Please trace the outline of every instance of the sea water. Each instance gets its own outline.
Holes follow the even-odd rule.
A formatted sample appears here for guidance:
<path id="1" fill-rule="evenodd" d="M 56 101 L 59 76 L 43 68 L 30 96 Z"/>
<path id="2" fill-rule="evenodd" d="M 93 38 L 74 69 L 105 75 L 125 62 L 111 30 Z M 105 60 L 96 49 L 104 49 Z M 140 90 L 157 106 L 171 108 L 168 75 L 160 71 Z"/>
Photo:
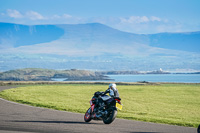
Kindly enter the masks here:
<path id="1" fill-rule="evenodd" d="M 119 82 L 144 82 L 142 81 L 151 82 L 171 82 L 188 83 L 200 83 L 200 74 L 141 74 L 137 75 L 105 75 L 107 76 L 111 79 L 113 79 L 110 81 Z M 67 80 L 67 78 L 52 78 L 53 81 L 63 81 Z M 91 80 L 89 81 L 100 82 L 105 81 L 109 82 L 109 80 Z"/>
<path id="2" fill-rule="evenodd" d="M 116 82 L 139 82 L 143 81 L 150 82 L 172 82 L 189 83 L 200 83 L 200 74 L 141 74 L 137 75 L 106 75 L 112 79 Z"/>

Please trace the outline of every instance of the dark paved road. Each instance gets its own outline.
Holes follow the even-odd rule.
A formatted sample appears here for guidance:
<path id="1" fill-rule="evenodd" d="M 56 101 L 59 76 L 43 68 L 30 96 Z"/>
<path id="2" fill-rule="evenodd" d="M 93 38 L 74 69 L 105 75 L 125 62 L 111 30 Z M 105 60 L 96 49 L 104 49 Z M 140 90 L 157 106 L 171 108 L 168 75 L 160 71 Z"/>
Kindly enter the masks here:
<path id="1" fill-rule="evenodd" d="M 83 119 L 83 114 L 73 113 L 48 109 L 33 107 L 21 104 L 10 102 L 0 98 L 0 133 L 31 133 L 35 132 L 40 133 L 64 133 L 68 132 L 73 133 L 89 133 L 93 132 L 98 133 L 96 132 L 103 133 L 159 133 L 195 133 L 197 132 L 196 128 L 190 128 L 186 127 L 174 126 L 162 124 L 158 124 L 143 122 L 127 120 L 120 119 L 116 119 L 113 123 L 109 125 L 105 125 L 102 121 L 93 121 L 90 123 L 85 123 Z M 12 88 L 10 87 L 0 86 L 0 91 L 2 90 Z"/>

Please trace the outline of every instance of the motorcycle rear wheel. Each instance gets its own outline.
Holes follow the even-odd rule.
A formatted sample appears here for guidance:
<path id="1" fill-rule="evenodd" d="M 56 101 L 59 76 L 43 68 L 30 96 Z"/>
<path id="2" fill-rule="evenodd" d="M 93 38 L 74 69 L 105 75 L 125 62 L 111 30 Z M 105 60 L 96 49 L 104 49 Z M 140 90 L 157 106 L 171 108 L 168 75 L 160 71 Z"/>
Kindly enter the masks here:
<path id="1" fill-rule="evenodd" d="M 111 110 L 110 110 L 106 118 L 105 116 L 103 119 L 104 124 L 109 124 L 113 122 L 117 114 L 117 110 L 113 109 Z"/>
<path id="2" fill-rule="evenodd" d="M 84 116 L 84 121 L 86 122 L 90 122 L 92 118 L 91 117 L 91 108 L 89 108 L 86 112 Z"/>

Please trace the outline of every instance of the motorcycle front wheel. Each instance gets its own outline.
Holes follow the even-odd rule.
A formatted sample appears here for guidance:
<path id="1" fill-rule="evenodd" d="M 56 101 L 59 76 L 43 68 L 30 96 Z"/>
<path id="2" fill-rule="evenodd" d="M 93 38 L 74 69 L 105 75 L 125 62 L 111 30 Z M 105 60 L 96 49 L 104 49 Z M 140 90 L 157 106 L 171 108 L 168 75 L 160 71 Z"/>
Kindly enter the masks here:
<path id="1" fill-rule="evenodd" d="M 84 116 L 84 121 L 86 122 L 90 122 L 92 118 L 91 117 L 91 108 L 89 108 L 86 112 Z"/>
<path id="2" fill-rule="evenodd" d="M 109 124 L 113 122 L 117 114 L 117 110 L 113 109 L 109 111 L 107 117 L 106 115 L 103 119 L 104 124 Z"/>

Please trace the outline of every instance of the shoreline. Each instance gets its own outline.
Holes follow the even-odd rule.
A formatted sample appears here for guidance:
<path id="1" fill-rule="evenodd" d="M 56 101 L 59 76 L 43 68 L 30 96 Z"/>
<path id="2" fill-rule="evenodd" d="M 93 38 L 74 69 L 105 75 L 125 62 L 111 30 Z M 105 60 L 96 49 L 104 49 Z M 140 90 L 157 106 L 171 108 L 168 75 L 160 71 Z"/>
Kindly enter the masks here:
<path id="1" fill-rule="evenodd" d="M 59 81 L 61 82 L 55 81 L 0 81 L 0 86 L 17 85 L 43 85 L 47 84 L 45 85 L 63 84 L 102 84 L 102 85 L 104 84 L 115 83 L 119 85 L 153 85 L 170 84 L 183 84 L 187 85 L 191 84 L 196 85 L 194 84 L 199 85 L 200 83 L 190 83 L 174 82 L 122 82 L 108 81 L 104 82 L 98 81 Z"/>

